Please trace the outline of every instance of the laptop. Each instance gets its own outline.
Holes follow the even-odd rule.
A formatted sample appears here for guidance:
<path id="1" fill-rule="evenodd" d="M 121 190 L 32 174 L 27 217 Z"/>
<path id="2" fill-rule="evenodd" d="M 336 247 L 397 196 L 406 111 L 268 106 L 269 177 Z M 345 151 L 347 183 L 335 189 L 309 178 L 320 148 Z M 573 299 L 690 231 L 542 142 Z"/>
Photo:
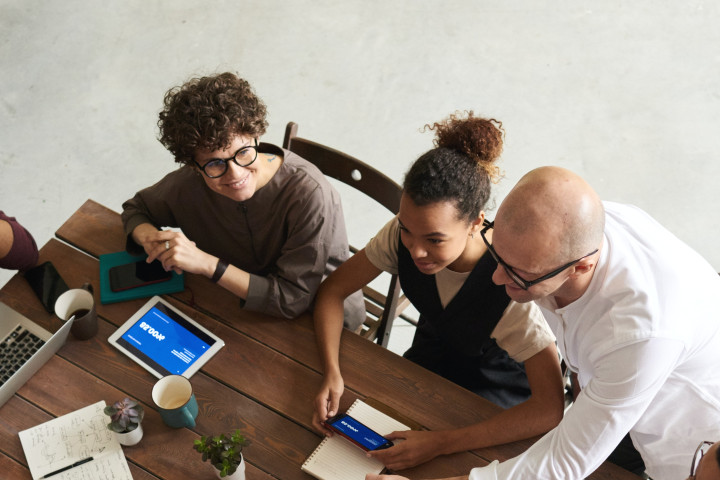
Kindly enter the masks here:
<path id="1" fill-rule="evenodd" d="M 0 406 L 4 405 L 26 381 L 40 369 L 59 349 L 66 341 L 73 321 L 67 321 L 54 335 L 0 301 Z"/>

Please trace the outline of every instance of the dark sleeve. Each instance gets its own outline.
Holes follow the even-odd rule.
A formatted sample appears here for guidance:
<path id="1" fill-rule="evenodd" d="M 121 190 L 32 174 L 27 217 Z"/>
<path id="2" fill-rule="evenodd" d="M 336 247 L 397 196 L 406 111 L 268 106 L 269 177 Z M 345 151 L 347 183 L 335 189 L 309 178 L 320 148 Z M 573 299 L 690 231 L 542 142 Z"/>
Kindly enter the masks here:
<path id="1" fill-rule="evenodd" d="M 288 226 L 288 236 L 283 245 L 280 256 L 276 264 L 277 270 L 272 274 L 265 276 L 251 274 L 248 293 L 244 308 L 271 315 L 292 318 L 296 317 L 309 309 L 325 273 L 336 232 L 335 215 L 342 215 L 342 209 L 335 210 L 330 194 L 317 185 L 311 192 L 295 192 L 293 205 L 289 205 Z"/>
<path id="2" fill-rule="evenodd" d="M 172 210 L 172 204 L 170 199 L 174 198 L 173 189 L 178 188 L 176 174 L 171 173 L 154 185 L 137 192 L 135 196 L 123 203 L 121 217 L 126 237 L 126 250 L 132 254 L 140 254 L 144 252 L 143 248 L 132 239 L 132 232 L 137 226 L 144 223 L 150 223 L 158 229 L 163 226 L 177 226 Z"/>
<path id="3" fill-rule="evenodd" d="M 16 221 L 14 217 L 8 217 L 0 210 L 0 220 L 5 220 L 10 224 L 13 235 L 13 243 L 7 255 L 0 259 L 0 268 L 19 270 L 26 270 L 36 265 L 38 258 L 38 249 L 35 241 L 31 234 L 21 225 Z"/>

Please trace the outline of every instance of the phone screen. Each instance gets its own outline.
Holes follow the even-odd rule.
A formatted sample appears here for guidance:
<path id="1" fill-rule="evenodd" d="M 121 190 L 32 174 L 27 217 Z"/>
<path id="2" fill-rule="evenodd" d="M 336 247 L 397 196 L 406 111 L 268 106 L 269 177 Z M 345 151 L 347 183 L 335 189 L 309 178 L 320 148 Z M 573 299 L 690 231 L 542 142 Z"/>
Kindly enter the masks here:
<path id="1" fill-rule="evenodd" d="M 345 414 L 340 414 L 327 421 L 326 424 L 329 428 L 347 438 L 365 450 L 377 450 L 392 447 L 393 443 L 349 415 Z"/>
<path id="2" fill-rule="evenodd" d="M 24 275 L 26 279 L 48 312 L 53 313 L 55 303 L 58 297 L 69 289 L 66 283 L 59 274 L 53 264 L 49 261 L 27 270 Z"/>
<path id="3" fill-rule="evenodd" d="M 110 278 L 110 286 L 112 291 L 116 292 L 169 280 L 172 276 L 172 272 L 165 271 L 160 262 L 156 260 L 149 264 L 142 260 L 133 263 L 120 265 L 110 268 L 109 272 Z"/>

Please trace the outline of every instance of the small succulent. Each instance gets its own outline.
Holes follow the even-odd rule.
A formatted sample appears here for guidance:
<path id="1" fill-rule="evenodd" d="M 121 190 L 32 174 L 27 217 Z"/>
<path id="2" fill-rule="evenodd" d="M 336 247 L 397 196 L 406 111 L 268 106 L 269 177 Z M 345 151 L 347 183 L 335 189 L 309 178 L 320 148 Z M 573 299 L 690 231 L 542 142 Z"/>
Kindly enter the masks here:
<path id="1" fill-rule="evenodd" d="M 144 418 L 144 409 L 137 401 L 129 398 L 124 399 L 116 402 L 111 406 L 106 406 L 104 410 L 105 414 L 111 417 L 111 422 L 107 424 L 109 430 L 119 433 L 125 433 L 130 432 L 136 429 Z"/>
<path id="2" fill-rule="evenodd" d="M 217 436 L 209 437 L 203 436 L 199 439 L 194 440 L 193 448 L 197 451 L 202 454 L 202 460 L 206 461 L 210 460 L 211 464 L 219 471 L 220 478 L 231 475 L 236 471 L 242 460 L 241 454 L 243 447 L 247 446 L 251 443 L 243 437 L 240 431 L 236 429 L 228 438 L 224 433 Z"/>

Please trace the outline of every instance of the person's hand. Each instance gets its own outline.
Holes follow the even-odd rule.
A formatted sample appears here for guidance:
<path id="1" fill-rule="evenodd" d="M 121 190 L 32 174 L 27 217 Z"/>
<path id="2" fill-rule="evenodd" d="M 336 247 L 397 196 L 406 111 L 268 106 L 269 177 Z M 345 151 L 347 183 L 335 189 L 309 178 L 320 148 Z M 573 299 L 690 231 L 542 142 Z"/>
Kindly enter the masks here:
<path id="1" fill-rule="evenodd" d="M 438 432 L 428 431 L 397 431 L 385 436 L 389 440 L 393 441 L 398 440 L 404 440 L 401 442 L 397 442 L 393 447 L 369 452 L 368 455 L 379 460 L 388 468 L 392 470 L 400 470 L 412 467 L 428 461 L 441 454 L 440 448 L 443 443 Z"/>
<path id="2" fill-rule="evenodd" d="M 332 432 L 323 426 L 323 422 L 328 419 L 338 414 L 339 402 L 344 390 L 344 383 L 342 377 L 339 373 L 330 373 L 325 376 L 319 392 L 316 397 L 312 424 L 315 429 L 327 436 L 332 436 Z"/>
<path id="3" fill-rule="evenodd" d="M 211 277 L 217 264 L 217 258 L 199 249 L 194 242 L 188 239 L 182 232 L 170 231 L 160 231 L 149 225 L 145 224 L 138 226 L 133 233 L 133 237 L 144 249 L 148 256 L 146 261 L 150 263 L 156 259 L 160 261 L 166 271 L 174 270 L 178 274 L 185 272 L 200 274 Z"/>
<path id="4" fill-rule="evenodd" d="M 365 480 L 409 480 L 408 478 L 396 475 L 385 475 L 371 474 L 367 474 L 365 478 Z"/>

